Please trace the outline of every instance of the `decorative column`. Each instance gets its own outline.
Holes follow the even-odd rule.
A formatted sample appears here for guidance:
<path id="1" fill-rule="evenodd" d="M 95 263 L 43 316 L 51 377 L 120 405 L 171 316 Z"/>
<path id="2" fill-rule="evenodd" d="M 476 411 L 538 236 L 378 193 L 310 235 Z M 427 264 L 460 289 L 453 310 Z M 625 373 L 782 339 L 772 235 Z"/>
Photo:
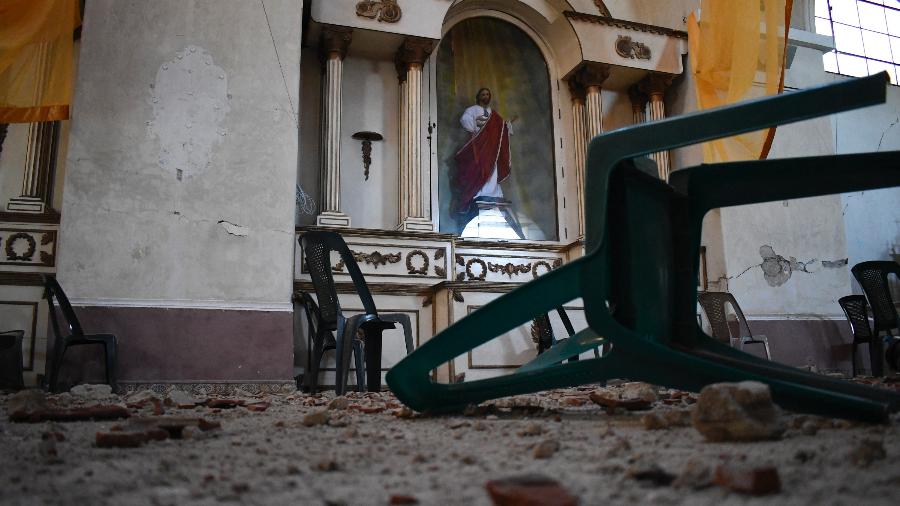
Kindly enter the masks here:
<path id="1" fill-rule="evenodd" d="M 60 127 L 60 122 L 56 121 L 33 123 L 29 125 L 27 150 L 21 191 L 21 195 L 10 199 L 6 207 L 7 211 L 27 213 L 44 213 L 51 208 L 50 200 L 51 196 L 52 176 L 55 171 Z"/>
<path id="2" fill-rule="evenodd" d="M 399 198 L 400 222 L 397 229 L 407 231 L 434 231 L 433 224 L 426 211 L 428 207 L 422 187 L 422 125 L 421 121 L 422 109 L 422 79 L 424 62 L 429 56 L 433 48 L 433 40 L 407 37 L 399 49 L 395 57 L 400 83 L 400 145 Z"/>
<path id="3" fill-rule="evenodd" d="M 340 141 L 342 106 L 342 65 L 352 38 L 352 29 L 340 27 L 331 26 L 323 28 L 320 45 L 320 55 L 324 68 L 323 90 L 322 145 L 321 209 L 316 221 L 317 226 L 350 227 L 352 218 L 340 211 Z"/>
<path id="4" fill-rule="evenodd" d="M 656 73 L 652 73 L 639 83 L 639 90 L 649 96 L 649 121 L 656 121 L 666 118 L 664 99 L 665 91 L 672 82 L 673 76 L 665 74 Z M 663 151 L 651 155 L 656 162 L 658 167 L 660 180 L 667 181 L 670 170 L 669 151 Z"/>
<path id="5" fill-rule="evenodd" d="M 577 81 L 585 90 L 585 119 L 586 137 L 589 140 L 602 132 L 602 105 L 601 98 L 602 84 L 608 77 L 610 73 L 610 66 L 591 62 L 584 65 L 578 72 L 576 76 Z"/>
<path id="6" fill-rule="evenodd" d="M 637 125 L 646 122 L 646 108 L 648 101 L 648 96 L 640 90 L 639 86 L 636 84 L 630 87 L 628 91 L 632 107 L 633 120 L 633 124 Z"/>
<path id="7" fill-rule="evenodd" d="M 574 79 L 569 79 L 568 83 L 572 104 L 573 130 L 574 137 L 575 167 L 577 194 L 578 220 L 578 236 L 582 237 L 584 233 L 584 174 L 586 159 L 587 139 L 585 121 L 585 89 Z"/>

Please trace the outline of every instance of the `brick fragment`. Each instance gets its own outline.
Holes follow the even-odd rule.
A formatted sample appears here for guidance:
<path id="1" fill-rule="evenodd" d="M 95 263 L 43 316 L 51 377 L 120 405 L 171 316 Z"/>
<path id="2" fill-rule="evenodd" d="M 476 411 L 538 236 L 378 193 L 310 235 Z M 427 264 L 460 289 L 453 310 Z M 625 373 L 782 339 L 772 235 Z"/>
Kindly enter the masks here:
<path id="1" fill-rule="evenodd" d="M 717 466 L 713 474 L 713 482 L 722 487 L 740 493 L 750 495 L 765 495 L 779 492 L 782 487 L 777 469 L 773 466 L 767 466 L 755 467 L 743 464 L 724 463 Z"/>
<path id="2" fill-rule="evenodd" d="M 389 501 L 389 505 L 409 505 L 420 504 L 417 498 L 411 495 L 395 494 L 390 496 Z"/>
<path id="3" fill-rule="evenodd" d="M 497 480 L 488 481 L 485 486 L 494 506 L 575 506 L 579 501 L 557 482 L 549 478 L 537 475 L 526 475 Z"/>
<path id="4" fill-rule="evenodd" d="M 131 415 L 126 407 L 115 405 L 97 405 L 74 408 L 44 408 L 33 411 L 22 410 L 10 412 L 9 419 L 13 422 L 19 422 L 36 423 L 46 421 L 58 421 L 62 422 L 71 421 L 104 420 L 110 420 L 127 418 Z"/>

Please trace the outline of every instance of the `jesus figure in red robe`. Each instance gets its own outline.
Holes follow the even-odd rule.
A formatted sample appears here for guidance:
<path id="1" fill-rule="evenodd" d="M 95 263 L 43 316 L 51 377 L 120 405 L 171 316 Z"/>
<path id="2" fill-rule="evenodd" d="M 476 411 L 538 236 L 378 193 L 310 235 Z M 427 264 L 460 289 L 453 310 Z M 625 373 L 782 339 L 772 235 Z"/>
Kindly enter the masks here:
<path id="1" fill-rule="evenodd" d="M 476 104 L 467 108 L 461 117 L 460 122 L 463 127 L 471 136 L 469 140 L 455 155 L 456 171 L 453 184 L 455 197 L 454 210 L 459 213 L 469 214 L 473 202 L 478 197 L 503 198 L 503 192 L 500 183 L 510 176 L 510 153 L 509 136 L 511 132 L 511 124 L 515 119 L 507 122 L 489 106 L 492 97 L 490 89 L 482 88 L 477 93 Z"/>

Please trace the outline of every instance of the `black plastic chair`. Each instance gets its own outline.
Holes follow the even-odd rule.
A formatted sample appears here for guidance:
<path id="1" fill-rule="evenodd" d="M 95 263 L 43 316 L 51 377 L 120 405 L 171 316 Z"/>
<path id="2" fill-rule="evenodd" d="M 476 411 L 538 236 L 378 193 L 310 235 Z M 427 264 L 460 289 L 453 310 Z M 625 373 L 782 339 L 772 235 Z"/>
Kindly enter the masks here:
<path id="1" fill-rule="evenodd" d="M 54 334 L 53 358 L 50 365 L 51 371 L 47 387 L 52 392 L 56 391 L 58 377 L 65 351 L 71 346 L 99 344 L 104 347 L 106 381 L 115 392 L 117 388 L 116 368 L 117 358 L 117 340 L 115 335 L 109 334 L 85 334 L 66 295 L 54 277 L 44 276 L 45 296 L 48 302 L 51 326 Z M 60 326 L 56 305 L 62 317 L 64 326 Z M 63 328 L 68 332 L 65 336 L 62 332 Z"/>
<path id="2" fill-rule="evenodd" d="M 303 381 L 305 389 L 311 393 L 316 393 L 318 386 L 318 379 L 319 365 L 326 350 L 336 350 L 336 342 L 333 332 L 323 325 L 319 307 L 309 293 L 303 291 L 299 291 L 294 294 L 295 312 L 299 304 L 303 307 L 307 322 L 307 373 Z M 362 342 L 357 339 L 353 341 L 352 353 L 355 359 L 357 390 L 362 392 L 365 388 L 365 371 L 363 363 L 363 349 Z"/>
<path id="3" fill-rule="evenodd" d="M 24 388 L 22 356 L 23 347 L 24 331 L 20 330 L 13 330 L 0 332 L 0 388 L 18 390 Z"/>
<path id="4" fill-rule="evenodd" d="M 868 306 L 865 296 L 861 295 L 842 296 L 838 301 L 846 316 L 853 336 L 852 349 L 852 375 L 856 376 L 857 372 L 856 367 L 856 362 L 857 348 L 859 344 L 869 344 L 870 357 L 873 371 L 876 358 L 872 352 L 872 343 L 874 335 L 869 325 L 868 316 Z"/>
<path id="5" fill-rule="evenodd" d="M 730 345 L 733 338 L 739 340 L 739 347 L 742 351 L 745 344 L 763 344 L 765 349 L 766 358 L 771 360 L 769 345 L 766 336 L 759 335 L 754 339 L 746 319 L 741 309 L 733 295 L 727 292 L 699 292 L 698 300 L 709 322 L 714 337 L 718 340 Z M 726 303 L 731 305 L 737 317 L 738 329 L 738 334 L 734 336 L 728 323 L 726 313 Z"/>
<path id="6" fill-rule="evenodd" d="M 879 336 L 882 331 L 888 336 L 888 340 L 899 333 L 898 314 L 893 302 L 888 281 L 888 275 L 892 273 L 900 278 L 900 264 L 892 261 L 865 261 L 857 264 L 850 270 L 862 288 L 871 307 L 874 319 L 873 331 L 874 337 L 870 345 L 870 354 L 873 358 L 872 367 L 873 365 L 872 375 L 877 376 L 883 376 L 882 358 L 883 354 L 883 340 Z"/>
<path id="7" fill-rule="evenodd" d="M 412 331 L 409 316 L 404 314 L 379 314 L 364 278 L 351 251 L 338 233 L 325 231 L 311 231 L 303 234 L 300 240 L 306 262 L 317 295 L 320 321 L 319 328 L 328 331 L 335 331 L 336 369 L 335 390 L 339 396 L 345 392 L 351 352 L 358 331 L 362 330 L 364 338 L 366 384 L 368 391 L 381 391 L 381 369 L 382 331 L 395 328 L 395 323 L 400 323 L 403 327 L 407 354 L 413 351 Z M 338 299 L 332 271 L 331 251 L 337 252 L 352 280 L 356 292 L 362 303 L 364 312 L 347 318 L 343 315 Z M 324 351 L 324 340 L 319 340 L 315 345 L 310 370 L 311 383 L 317 381 L 321 355 Z"/>

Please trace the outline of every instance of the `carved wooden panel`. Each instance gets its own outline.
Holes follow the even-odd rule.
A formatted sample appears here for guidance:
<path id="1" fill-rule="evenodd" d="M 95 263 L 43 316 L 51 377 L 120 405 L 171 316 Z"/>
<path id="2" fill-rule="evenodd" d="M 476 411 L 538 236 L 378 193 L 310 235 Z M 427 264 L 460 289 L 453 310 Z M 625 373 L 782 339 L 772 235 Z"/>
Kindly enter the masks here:
<path id="1" fill-rule="evenodd" d="M 0 265 L 23 265 L 49 267 L 54 267 L 56 258 L 57 232 L 52 229 L 34 229 L 0 228 Z"/>

